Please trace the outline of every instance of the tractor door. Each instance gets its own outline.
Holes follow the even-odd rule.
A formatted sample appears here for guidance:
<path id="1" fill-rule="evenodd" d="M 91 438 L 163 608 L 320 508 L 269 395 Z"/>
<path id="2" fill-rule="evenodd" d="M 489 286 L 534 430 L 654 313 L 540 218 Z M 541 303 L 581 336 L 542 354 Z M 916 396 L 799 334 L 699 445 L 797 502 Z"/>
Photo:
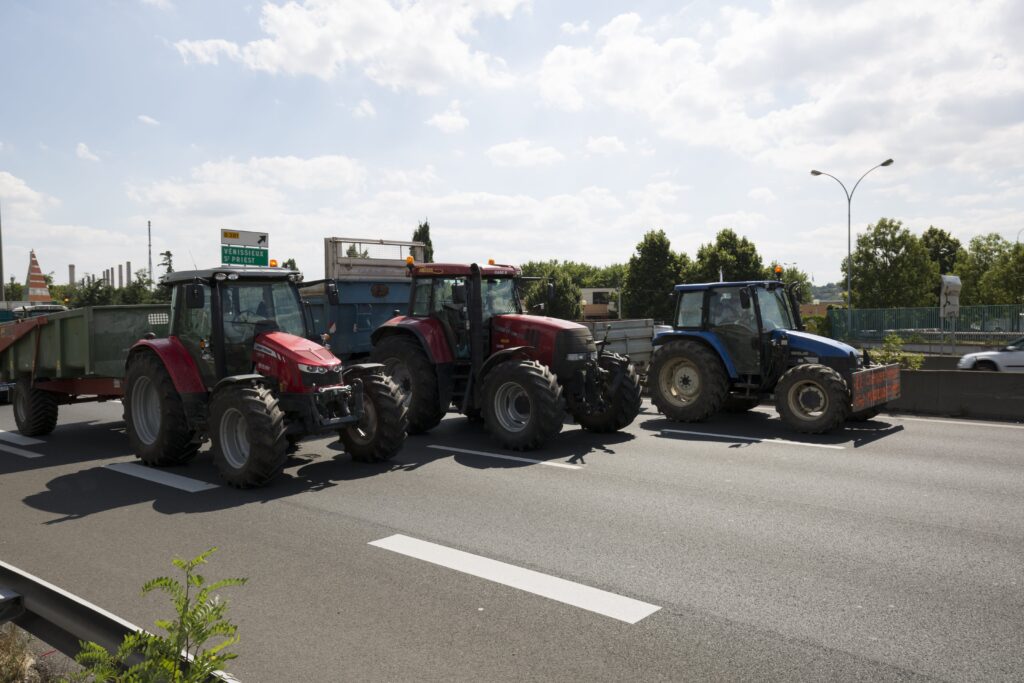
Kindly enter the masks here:
<path id="1" fill-rule="evenodd" d="M 740 296 L 746 287 L 738 286 L 714 287 L 708 292 L 707 317 L 709 330 L 720 338 L 728 350 L 738 373 L 742 375 L 761 375 L 761 351 L 756 312 L 749 296 Z"/>
<path id="2" fill-rule="evenodd" d="M 470 356 L 467 304 L 466 281 L 464 277 L 439 277 L 433 279 L 433 284 L 430 316 L 440 322 L 454 358 L 467 361 Z"/>
<path id="3" fill-rule="evenodd" d="M 211 289 L 207 284 L 181 284 L 173 290 L 172 310 L 174 315 L 171 328 L 171 335 L 176 336 L 195 362 L 205 386 L 212 387 L 216 381 L 216 373 L 212 348 L 212 302 Z"/>

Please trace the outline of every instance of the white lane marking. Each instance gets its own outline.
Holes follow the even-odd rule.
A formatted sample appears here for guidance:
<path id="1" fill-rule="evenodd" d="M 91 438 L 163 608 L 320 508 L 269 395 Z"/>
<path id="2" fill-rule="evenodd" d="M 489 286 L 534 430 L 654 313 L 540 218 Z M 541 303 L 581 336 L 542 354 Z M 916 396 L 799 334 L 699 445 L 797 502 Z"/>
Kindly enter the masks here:
<path id="1" fill-rule="evenodd" d="M 0 445 L 0 451 L 10 453 L 25 458 L 36 458 L 43 457 L 44 454 L 34 452 L 11 446 Z"/>
<path id="2" fill-rule="evenodd" d="M 0 430 L 0 440 L 7 441 L 22 446 L 28 446 L 44 444 L 45 441 L 25 436 L 19 433 L 12 432 L 8 432 L 4 430 Z"/>
<path id="3" fill-rule="evenodd" d="M 981 427 L 988 427 L 1018 429 L 1024 429 L 1024 425 L 1014 424 L 1006 424 L 981 421 L 962 421 L 939 419 L 911 417 L 891 414 L 887 414 L 887 417 L 894 419 L 947 424 Z"/>
<path id="4" fill-rule="evenodd" d="M 792 441 L 782 439 L 770 438 L 760 438 L 714 433 L 672 429 L 662 429 L 662 433 L 672 433 L 693 435 L 714 437 L 729 440 L 737 440 L 755 443 L 769 443 L 807 447 L 844 450 L 846 448 L 840 445 L 820 444 Z"/>
<path id="5" fill-rule="evenodd" d="M 661 608 L 657 606 L 574 582 L 448 547 L 397 534 L 368 543 L 375 546 L 544 597 L 632 624 L 638 622 Z"/>
<path id="6" fill-rule="evenodd" d="M 121 462 L 104 465 L 107 468 L 124 474 L 192 493 L 219 488 L 217 485 L 186 477 L 135 463 Z"/>
<path id="7" fill-rule="evenodd" d="M 473 450 L 436 445 L 428 445 L 428 448 L 481 456 L 534 464 L 538 464 L 568 469 L 582 469 L 582 466 L 565 463 L 532 459 Z"/>

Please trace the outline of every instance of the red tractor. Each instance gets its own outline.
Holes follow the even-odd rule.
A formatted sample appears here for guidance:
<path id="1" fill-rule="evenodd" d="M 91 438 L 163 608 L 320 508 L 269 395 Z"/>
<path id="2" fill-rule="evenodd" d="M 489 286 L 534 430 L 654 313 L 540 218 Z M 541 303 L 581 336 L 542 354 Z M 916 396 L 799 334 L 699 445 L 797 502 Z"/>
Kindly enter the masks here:
<path id="1" fill-rule="evenodd" d="M 182 464 L 192 458 L 206 439 L 211 439 L 214 461 L 223 478 L 237 487 L 262 486 L 282 468 L 293 445 L 308 435 L 336 432 L 355 461 L 377 461 L 392 457 L 403 446 L 407 425 L 401 392 L 376 363 L 346 366 L 327 348 L 307 339 L 309 324 L 296 287 L 298 273 L 289 270 L 224 267 L 207 270 L 171 273 L 160 283 L 172 290 L 170 335 L 162 339 L 149 334 L 131 348 L 126 363 L 123 404 L 128 437 L 133 451 L 148 465 Z"/>
<path id="2" fill-rule="evenodd" d="M 371 359 L 383 364 L 405 393 L 410 433 L 425 432 L 439 423 L 451 404 L 472 420 L 481 420 L 503 447 L 516 450 L 536 449 L 561 430 L 566 409 L 585 430 L 610 433 L 631 424 L 640 410 L 641 390 L 635 370 L 625 357 L 606 351 L 585 326 L 559 319 L 524 314 L 518 285 L 520 269 L 509 265 L 410 264 L 412 283 L 409 314 L 393 318 L 373 332 Z"/>

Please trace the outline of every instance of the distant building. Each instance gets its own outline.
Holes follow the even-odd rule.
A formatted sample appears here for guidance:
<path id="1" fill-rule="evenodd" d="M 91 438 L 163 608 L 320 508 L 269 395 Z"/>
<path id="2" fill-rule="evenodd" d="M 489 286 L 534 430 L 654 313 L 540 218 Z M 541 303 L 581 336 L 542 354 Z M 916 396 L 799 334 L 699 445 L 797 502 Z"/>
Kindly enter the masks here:
<path id="1" fill-rule="evenodd" d="M 619 289 L 615 288 L 581 288 L 584 319 L 606 319 L 619 317 L 618 309 Z"/>

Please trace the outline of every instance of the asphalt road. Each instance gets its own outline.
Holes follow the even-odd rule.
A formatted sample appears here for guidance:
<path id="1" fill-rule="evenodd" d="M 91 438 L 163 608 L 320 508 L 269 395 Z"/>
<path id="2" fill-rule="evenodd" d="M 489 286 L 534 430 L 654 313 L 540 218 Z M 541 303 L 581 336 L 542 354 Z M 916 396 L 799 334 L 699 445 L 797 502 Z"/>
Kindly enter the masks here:
<path id="1" fill-rule="evenodd" d="M 800 437 L 785 431 L 770 407 L 697 425 L 674 425 L 649 407 L 620 435 L 590 435 L 569 424 L 548 449 L 528 454 L 503 453 L 480 428 L 453 414 L 429 435 L 411 437 L 397 459 L 382 465 L 355 464 L 329 440 L 308 441 L 272 486 L 250 492 L 217 486 L 192 493 L 132 476 L 107 465 L 131 461 L 117 403 L 63 407 L 59 428 L 42 443 L 19 444 L 15 435 L 0 433 L 0 557 L 143 626 L 169 614 L 162 597 L 139 595 L 143 581 L 172 571 L 168 560 L 218 546 L 207 577 L 246 576 L 249 585 L 224 592 L 242 638 L 231 671 L 244 681 L 367 680 L 888 680 L 893 679 L 1024 680 L 1024 426 L 886 416 L 828 436 Z M 191 465 L 170 470 L 191 480 L 219 484 L 205 450 Z M 413 557 L 372 542 L 429 548 L 452 561 Z M 622 603 L 647 613 L 634 622 L 599 611 Z M 0 429 L 14 431 L 10 406 L 2 406 Z M 539 463 L 502 459 L 463 451 L 539 459 Z"/>

